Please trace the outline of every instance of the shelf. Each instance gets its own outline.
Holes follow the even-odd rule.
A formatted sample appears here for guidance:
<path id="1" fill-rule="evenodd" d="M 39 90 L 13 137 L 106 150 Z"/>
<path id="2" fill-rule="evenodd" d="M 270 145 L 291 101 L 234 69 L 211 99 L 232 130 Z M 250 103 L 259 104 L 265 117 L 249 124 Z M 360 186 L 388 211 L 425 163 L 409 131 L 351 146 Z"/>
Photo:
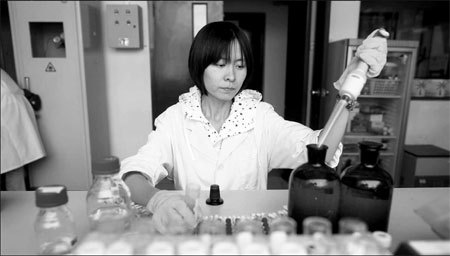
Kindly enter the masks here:
<path id="1" fill-rule="evenodd" d="M 442 97 L 433 97 L 429 96 L 419 97 L 414 96 L 410 98 L 412 99 L 410 100 L 450 100 L 450 96 Z"/>
<path id="2" fill-rule="evenodd" d="M 368 137 L 376 139 L 396 139 L 397 137 L 393 135 L 379 135 L 367 133 L 348 133 L 343 136 L 346 138 L 368 138 Z"/>
<path id="3" fill-rule="evenodd" d="M 369 98 L 386 99 L 399 99 L 402 97 L 399 95 L 361 95 L 357 98 Z"/>
<path id="4" fill-rule="evenodd" d="M 342 152 L 342 156 L 359 156 L 360 154 L 360 152 Z M 380 156 L 394 156 L 394 153 L 392 152 L 380 152 Z"/>

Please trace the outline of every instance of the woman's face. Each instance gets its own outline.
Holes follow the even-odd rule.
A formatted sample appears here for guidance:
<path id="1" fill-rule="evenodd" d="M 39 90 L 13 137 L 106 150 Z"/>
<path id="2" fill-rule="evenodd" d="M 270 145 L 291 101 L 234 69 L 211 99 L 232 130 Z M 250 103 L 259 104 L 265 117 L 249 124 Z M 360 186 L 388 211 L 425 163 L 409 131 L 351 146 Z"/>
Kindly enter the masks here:
<path id="1" fill-rule="evenodd" d="M 247 70 L 241 51 L 239 43 L 235 41 L 232 46 L 230 54 L 230 60 L 226 60 L 225 56 L 216 63 L 210 64 L 205 70 L 203 76 L 204 84 L 209 96 L 221 101 L 231 101 L 240 90 L 247 74 Z"/>

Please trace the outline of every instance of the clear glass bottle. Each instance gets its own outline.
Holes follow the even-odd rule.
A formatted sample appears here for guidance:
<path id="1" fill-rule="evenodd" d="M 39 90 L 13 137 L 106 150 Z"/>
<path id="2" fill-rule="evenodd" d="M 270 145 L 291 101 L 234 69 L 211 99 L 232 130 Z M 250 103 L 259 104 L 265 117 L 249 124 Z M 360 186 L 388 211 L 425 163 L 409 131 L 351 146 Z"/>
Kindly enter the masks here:
<path id="1" fill-rule="evenodd" d="M 39 187 L 35 192 L 36 206 L 40 209 L 34 224 L 34 228 L 39 246 L 39 253 L 43 255 L 58 255 L 70 253 L 77 240 L 77 238 L 73 216 L 70 210 L 67 206 L 68 199 L 66 187 L 61 185 L 54 185 L 50 186 Z"/>
<path id="2" fill-rule="evenodd" d="M 289 181 L 288 216 L 294 219 L 297 223 L 297 233 L 302 234 L 302 224 L 304 219 L 311 216 L 317 216 L 326 218 L 331 221 L 334 231 L 337 232 L 337 218 L 339 203 L 340 192 L 339 177 L 336 172 L 325 164 L 325 158 L 328 147 L 325 144 L 320 147 L 314 144 L 307 145 L 308 155 L 308 162 L 300 166 L 291 173 Z"/>
<path id="3" fill-rule="evenodd" d="M 95 230 L 108 233 L 110 232 L 117 233 L 123 232 L 129 229 L 131 223 L 132 213 L 130 206 L 130 200 L 127 188 L 125 182 L 118 182 L 118 178 L 114 176 L 120 171 L 120 163 L 117 157 L 109 156 L 93 163 L 92 167 L 92 171 L 95 176 L 94 181 L 87 194 L 87 211 L 91 230 Z"/>
<path id="4" fill-rule="evenodd" d="M 359 218 L 367 224 L 369 231 L 387 231 L 392 196 L 393 188 L 393 181 L 391 175 L 378 165 L 379 154 L 382 144 L 376 142 L 364 141 L 359 143 L 360 147 L 360 153 L 361 163 L 347 168 L 341 173 L 341 185 L 340 218 L 349 217 Z"/>

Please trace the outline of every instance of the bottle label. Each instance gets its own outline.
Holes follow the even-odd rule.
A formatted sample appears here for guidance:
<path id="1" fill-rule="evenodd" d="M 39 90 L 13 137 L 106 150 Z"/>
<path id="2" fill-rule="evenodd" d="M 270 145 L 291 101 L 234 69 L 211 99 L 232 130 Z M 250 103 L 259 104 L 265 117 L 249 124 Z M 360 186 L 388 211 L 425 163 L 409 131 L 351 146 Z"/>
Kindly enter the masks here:
<path id="1" fill-rule="evenodd" d="M 101 198 L 108 198 L 113 197 L 113 192 L 110 190 L 100 190 L 98 193 L 98 197 Z"/>
<path id="2" fill-rule="evenodd" d="M 359 185 L 358 187 L 362 187 L 370 189 L 376 189 L 381 183 L 380 181 L 376 180 L 360 180 L 362 181 L 358 181 Z"/>
<path id="3" fill-rule="evenodd" d="M 57 213 L 55 212 L 47 212 L 46 214 L 46 218 L 42 226 L 45 229 L 55 229 L 59 227 L 60 227 L 60 222 L 58 219 Z"/>
<path id="4" fill-rule="evenodd" d="M 323 187 L 327 186 L 328 182 L 326 179 L 311 179 L 309 180 L 308 181 L 308 182 L 316 187 L 320 188 Z"/>

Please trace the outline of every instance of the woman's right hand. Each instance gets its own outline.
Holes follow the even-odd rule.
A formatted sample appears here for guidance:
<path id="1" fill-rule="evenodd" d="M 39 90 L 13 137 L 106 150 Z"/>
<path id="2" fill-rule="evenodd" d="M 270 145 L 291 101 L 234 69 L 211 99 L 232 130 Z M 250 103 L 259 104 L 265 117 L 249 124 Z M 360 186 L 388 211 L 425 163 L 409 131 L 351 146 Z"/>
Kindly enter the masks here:
<path id="1" fill-rule="evenodd" d="M 156 230 L 163 234 L 183 234 L 187 232 L 191 232 L 195 227 L 197 223 L 193 212 L 187 205 L 185 201 L 185 196 L 178 191 L 167 191 L 161 190 L 154 195 L 147 204 L 147 208 L 153 213 L 152 219 Z"/>

